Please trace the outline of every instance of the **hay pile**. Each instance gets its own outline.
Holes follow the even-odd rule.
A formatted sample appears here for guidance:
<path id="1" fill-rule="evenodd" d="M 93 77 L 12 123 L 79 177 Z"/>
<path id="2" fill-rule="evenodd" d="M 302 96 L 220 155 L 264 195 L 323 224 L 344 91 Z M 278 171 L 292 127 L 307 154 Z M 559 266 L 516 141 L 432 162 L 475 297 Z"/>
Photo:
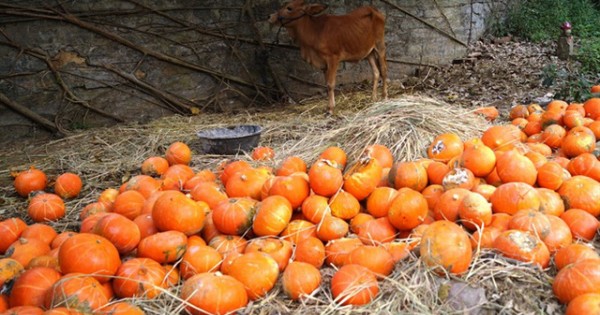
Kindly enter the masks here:
<path id="1" fill-rule="evenodd" d="M 326 100 L 256 112 L 238 113 L 234 115 L 204 114 L 193 117 L 174 116 L 158 120 L 146 125 L 119 126 L 89 131 L 45 144 L 24 146 L 0 154 L 0 219 L 18 215 L 27 220 L 25 200 L 17 196 L 12 187 L 11 171 L 23 170 L 32 165 L 42 170 L 52 178 L 65 171 L 78 173 L 84 181 L 84 189 L 79 198 L 67 202 L 67 217 L 50 224 L 60 231 L 79 228 L 78 213 L 86 205 L 96 200 L 101 191 L 107 188 L 117 188 L 132 176 L 139 174 L 142 160 L 154 155 L 163 155 L 168 144 L 177 141 L 193 144 L 195 131 L 235 124 L 260 124 L 263 128 L 261 144 L 273 147 L 276 152 L 276 159 L 266 164 L 275 167 L 287 156 L 296 155 L 311 163 L 324 148 L 334 145 L 343 147 L 351 164 L 368 144 L 378 143 L 388 146 L 397 160 L 413 160 L 425 156 L 425 150 L 435 136 L 445 132 L 456 132 L 464 141 L 479 135 L 489 124 L 469 110 L 421 96 L 407 96 L 372 105 L 366 93 L 358 93 L 338 96 L 337 116 L 324 116 Z M 552 297 L 549 275 L 528 265 L 501 258 L 490 252 L 478 252 L 469 272 L 460 278 L 436 276 L 429 271 L 414 254 L 399 263 L 391 276 L 380 283 L 381 291 L 376 300 L 367 306 L 351 308 L 333 304 L 328 285 L 334 270 L 330 268 L 322 268 L 323 282 L 320 290 L 302 303 L 295 303 L 286 298 L 279 285 L 265 298 L 250 304 L 242 313 L 247 314 L 350 314 L 369 313 L 390 314 L 448 314 L 452 313 L 493 314 L 554 313 L 563 309 Z M 154 300 L 132 299 L 149 314 L 177 314 L 186 304 L 178 298 L 177 286 Z M 228 156 L 194 154 L 191 165 L 196 170 L 207 168 L 214 170 L 218 164 L 227 159 L 250 159 L 248 155 Z"/>

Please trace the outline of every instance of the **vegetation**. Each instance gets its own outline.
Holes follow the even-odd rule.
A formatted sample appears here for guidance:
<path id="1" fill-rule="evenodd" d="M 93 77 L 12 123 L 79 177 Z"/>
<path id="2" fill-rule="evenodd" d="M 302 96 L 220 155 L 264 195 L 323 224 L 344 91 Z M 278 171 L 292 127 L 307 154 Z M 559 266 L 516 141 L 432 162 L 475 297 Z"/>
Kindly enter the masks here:
<path id="1" fill-rule="evenodd" d="M 589 97 L 589 87 L 597 83 L 600 77 L 600 19 L 596 18 L 600 15 L 600 1 L 594 0 L 522 0 L 515 3 L 509 10 L 508 15 L 503 23 L 497 23 L 491 26 L 491 32 L 498 36 L 504 36 L 509 34 L 535 42 L 554 41 L 559 38 L 561 31 L 560 25 L 566 21 L 570 22 L 572 26 L 572 33 L 575 38 L 576 59 L 579 63 L 578 66 L 567 69 L 557 69 L 556 65 L 549 64 L 542 75 L 542 84 L 548 86 L 555 85 L 559 81 L 566 83 L 557 86 L 557 97 L 568 100 L 581 101 Z"/>

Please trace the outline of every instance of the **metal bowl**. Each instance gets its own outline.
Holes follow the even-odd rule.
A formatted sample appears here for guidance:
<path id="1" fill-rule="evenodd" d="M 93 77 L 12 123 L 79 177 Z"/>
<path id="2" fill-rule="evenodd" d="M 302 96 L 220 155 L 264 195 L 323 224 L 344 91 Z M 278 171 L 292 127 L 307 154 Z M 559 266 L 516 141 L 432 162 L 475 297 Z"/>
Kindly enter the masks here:
<path id="1" fill-rule="evenodd" d="M 261 126 L 255 125 L 239 125 L 233 126 L 203 130 L 197 132 L 197 140 L 193 147 L 198 149 L 199 153 L 210 154 L 229 155 L 233 155 L 253 150 L 258 145 L 262 130 Z"/>

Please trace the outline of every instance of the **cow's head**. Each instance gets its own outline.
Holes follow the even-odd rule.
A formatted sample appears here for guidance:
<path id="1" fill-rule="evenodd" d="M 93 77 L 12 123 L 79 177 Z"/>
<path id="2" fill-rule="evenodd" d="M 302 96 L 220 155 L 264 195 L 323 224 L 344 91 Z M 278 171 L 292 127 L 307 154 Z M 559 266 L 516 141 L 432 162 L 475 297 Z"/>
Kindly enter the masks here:
<path id="1" fill-rule="evenodd" d="M 269 16 L 269 22 L 273 24 L 285 25 L 299 19 L 304 16 L 312 16 L 317 15 L 323 12 L 328 6 L 321 4 L 305 4 L 303 0 L 294 0 L 289 2 L 282 7 L 277 11 Z"/>

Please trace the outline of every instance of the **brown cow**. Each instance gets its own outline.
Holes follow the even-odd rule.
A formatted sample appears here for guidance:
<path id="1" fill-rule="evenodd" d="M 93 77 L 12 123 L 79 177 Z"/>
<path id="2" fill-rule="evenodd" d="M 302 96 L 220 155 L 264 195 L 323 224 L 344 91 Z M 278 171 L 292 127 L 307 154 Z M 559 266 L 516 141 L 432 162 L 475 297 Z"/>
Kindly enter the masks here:
<path id="1" fill-rule="evenodd" d="M 339 16 L 324 14 L 319 15 L 328 7 L 321 4 L 304 4 L 304 0 L 295 0 L 288 3 L 276 12 L 270 15 L 269 22 L 286 28 L 290 36 L 300 47 L 301 55 L 303 59 L 312 65 L 324 71 L 327 84 L 329 101 L 329 113 L 333 114 L 335 103 L 334 91 L 336 80 L 337 69 L 340 61 L 348 61 L 357 62 L 363 59 L 367 58 L 372 68 L 373 76 L 373 102 L 377 99 L 377 87 L 380 75 L 383 83 L 382 96 L 387 100 L 387 68 L 384 35 L 385 17 L 375 8 L 368 6 L 359 7 L 346 15 Z"/>

